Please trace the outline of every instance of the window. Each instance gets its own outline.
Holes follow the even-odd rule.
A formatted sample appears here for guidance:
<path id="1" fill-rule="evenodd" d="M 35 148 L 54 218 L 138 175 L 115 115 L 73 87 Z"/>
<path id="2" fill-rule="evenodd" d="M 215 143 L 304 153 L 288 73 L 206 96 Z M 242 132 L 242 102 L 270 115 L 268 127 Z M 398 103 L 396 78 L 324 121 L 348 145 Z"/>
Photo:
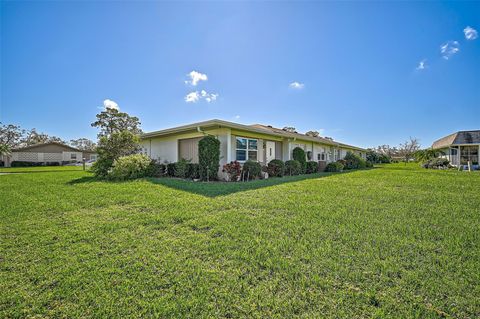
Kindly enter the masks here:
<path id="1" fill-rule="evenodd" d="M 325 161 L 326 155 L 325 157 L 325 153 L 318 153 L 317 156 L 317 160 L 320 161 Z"/>
<path id="2" fill-rule="evenodd" d="M 253 139 L 249 139 L 240 137 L 236 137 L 236 160 L 239 161 L 243 161 L 250 160 L 257 161 L 257 152 L 258 154 L 257 145 L 257 140 Z"/>
<path id="3" fill-rule="evenodd" d="M 77 154 L 75 153 L 71 153 L 71 160 L 76 160 L 77 158 Z"/>
<path id="4" fill-rule="evenodd" d="M 97 155 L 91 155 L 90 158 L 91 161 L 96 161 L 97 159 Z"/>

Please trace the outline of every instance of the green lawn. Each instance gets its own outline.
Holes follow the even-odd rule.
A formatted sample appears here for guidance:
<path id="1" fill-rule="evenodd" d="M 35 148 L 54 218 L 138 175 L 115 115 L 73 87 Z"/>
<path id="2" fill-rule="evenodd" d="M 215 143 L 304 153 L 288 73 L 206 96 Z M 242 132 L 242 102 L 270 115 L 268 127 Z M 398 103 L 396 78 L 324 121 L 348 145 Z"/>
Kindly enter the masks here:
<path id="1" fill-rule="evenodd" d="M 83 170 L 83 166 L 33 166 L 31 167 L 0 167 L 0 174 L 3 173 L 20 173 L 41 172 L 46 172 L 67 171 L 79 171 Z"/>
<path id="2" fill-rule="evenodd" d="M 266 317 L 389 318 L 479 318 L 480 312 L 480 173 L 423 170 L 414 165 L 398 164 L 367 170 L 336 174 L 322 174 L 244 183 L 198 183 L 169 179 L 156 179 L 119 183 L 95 181 L 87 171 L 63 171 L 1 175 L 0 182 L 0 317 L 104 318 L 151 317 L 159 318 Z"/>

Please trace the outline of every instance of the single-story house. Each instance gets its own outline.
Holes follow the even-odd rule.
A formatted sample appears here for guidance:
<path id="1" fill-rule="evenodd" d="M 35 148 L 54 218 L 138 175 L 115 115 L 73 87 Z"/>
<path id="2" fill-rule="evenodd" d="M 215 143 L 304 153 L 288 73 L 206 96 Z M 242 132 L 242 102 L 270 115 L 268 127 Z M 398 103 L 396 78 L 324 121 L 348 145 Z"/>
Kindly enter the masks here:
<path id="1" fill-rule="evenodd" d="M 348 151 L 354 152 L 365 159 L 367 150 L 362 148 L 337 142 L 330 138 L 310 136 L 277 128 L 271 126 L 258 124 L 246 125 L 215 119 L 146 133 L 141 136 L 141 145 L 144 154 L 163 163 L 175 162 L 182 158 L 198 163 L 198 142 L 204 135 L 214 135 L 220 142 L 220 169 L 225 164 L 235 160 L 242 163 L 248 160 L 257 161 L 265 165 L 273 159 L 279 159 L 285 161 L 292 159 L 292 152 L 295 147 L 300 147 L 304 149 L 309 160 L 328 163 L 344 158 Z"/>
<path id="2" fill-rule="evenodd" d="M 4 163 L 4 167 L 10 167 L 13 162 L 24 162 L 41 163 L 45 164 L 50 163 L 58 163 L 59 165 L 77 162 L 82 162 L 84 157 L 86 161 L 92 160 L 96 160 L 97 156 L 96 152 L 87 151 L 83 151 L 61 143 L 55 142 L 45 143 L 37 144 L 25 147 L 17 148 L 11 150 L 11 154 L 1 159 Z"/>
<path id="3" fill-rule="evenodd" d="M 470 131 L 461 131 L 451 134 L 436 141 L 432 145 L 432 149 L 438 150 L 442 153 L 441 157 L 449 159 L 451 165 L 456 166 L 463 166 L 468 165 L 468 162 L 476 168 L 478 168 L 479 163 L 480 145 L 480 130 L 474 130 Z"/>

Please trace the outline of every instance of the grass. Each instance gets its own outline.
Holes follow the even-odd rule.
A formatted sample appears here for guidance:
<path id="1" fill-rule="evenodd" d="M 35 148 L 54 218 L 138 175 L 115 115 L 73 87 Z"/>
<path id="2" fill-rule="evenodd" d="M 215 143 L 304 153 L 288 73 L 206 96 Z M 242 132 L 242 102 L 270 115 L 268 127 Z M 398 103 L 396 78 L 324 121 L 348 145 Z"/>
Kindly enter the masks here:
<path id="1" fill-rule="evenodd" d="M 70 171 L 82 171 L 84 167 L 80 166 L 33 166 L 31 167 L 0 167 L 0 174 L 3 173 L 20 173 L 43 172 L 54 172 L 61 171 L 59 172 Z"/>
<path id="2" fill-rule="evenodd" d="M 97 318 L 153 317 L 170 318 L 244 317 L 409 318 L 479 318 L 480 311 L 480 173 L 423 170 L 411 165 L 400 164 L 342 174 L 323 174 L 245 183 L 197 183 L 166 179 L 118 183 L 94 181 L 88 172 L 74 171 L 2 175 L 0 182 L 0 318 L 40 317 Z"/>

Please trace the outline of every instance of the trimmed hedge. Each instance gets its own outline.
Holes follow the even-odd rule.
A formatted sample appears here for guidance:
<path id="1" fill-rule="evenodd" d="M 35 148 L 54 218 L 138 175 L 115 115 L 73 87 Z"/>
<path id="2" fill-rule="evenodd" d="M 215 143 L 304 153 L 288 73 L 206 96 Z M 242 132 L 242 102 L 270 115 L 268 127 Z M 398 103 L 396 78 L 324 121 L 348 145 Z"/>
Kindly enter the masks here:
<path id="1" fill-rule="evenodd" d="M 209 135 L 204 137 L 200 140 L 198 144 L 199 158 L 199 175 L 202 180 L 213 180 L 217 179 L 218 175 L 220 155 L 220 141 L 212 136 Z"/>
<path id="2" fill-rule="evenodd" d="M 158 162 L 159 161 L 153 160 L 152 160 L 150 164 L 150 166 L 148 176 L 153 177 L 162 177 L 166 175 L 166 169 L 167 169 L 166 165 Z"/>
<path id="3" fill-rule="evenodd" d="M 283 177 L 285 172 L 285 165 L 283 161 L 282 160 L 274 159 L 269 162 L 267 166 L 267 171 L 270 177 Z"/>
<path id="4" fill-rule="evenodd" d="M 296 160 L 289 160 L 285 162 L 285 174 L 288 175 L 298 175 L 302 173 L 302 168 L 300 162 Z"/>
<path id="5" fill-rule="evenodd" d="M 187 178 L 195 179 L 199 179 L 200 177 L 199 168 L 199 164 L 197 163 L 188 163 L 187 166 Z"/>
<path id="6" fill-rule="evenodd" d="M 260 177 L 262 169 L 261 164 L 255 161 L 247 160 L 243 165 L 243 177 L 246 179 L 255 179 Z"/>
<path id="7" fill-rule="evenodd" d="M 293 153 L 292 155 L 293 159 L 299 162 L 301 166 L 301 173 L 305 173 L 306 171 L 307 164 L 305 151 L 301 148 L 300 147 L 296 147 L 293 149 Z"/>
<path id="8" fill-rule="evenodd" d="M 306 173 L 309 174 L 315 173 L 318 172 L 318 163 L 315 161 L 308 161 L 306 165 Z"/>
<path id="9" fill-rule="evenodd" d="M 325 169 L 326 172 L 341 172 L 343 170 L 344 166 L 342 163 L 337 161 L 338 162 L 332 162 L 328 164 L 327 165 Z"/>
<path id="10" fill-rule="evenodd" d="M 30 162 L 18 161 L 14 161 L 11 163 L 11 167 L 26 167 L 45 166 L 60 166 L 60 163 L 58 162 Z"/>

